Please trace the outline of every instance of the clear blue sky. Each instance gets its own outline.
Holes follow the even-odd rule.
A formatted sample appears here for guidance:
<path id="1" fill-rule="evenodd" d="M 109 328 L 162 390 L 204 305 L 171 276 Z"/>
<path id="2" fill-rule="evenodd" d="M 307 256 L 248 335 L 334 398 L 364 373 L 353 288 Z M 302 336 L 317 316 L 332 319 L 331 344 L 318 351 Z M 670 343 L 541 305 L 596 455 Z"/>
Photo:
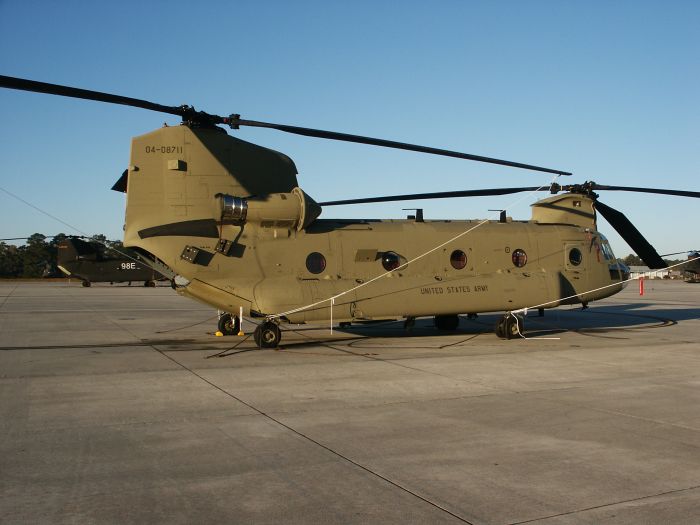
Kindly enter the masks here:
<path id="1" fill-rule="evenodd" d="M 0 0 L 0 74 L 105 91 L 171 105 L 187 103 L 214 114 L 240 113 L 246 118 L 348 132 L 468 152 L 572 171 L 571 182 L 595 181 L 606 184 L 700 190 L 700 1 L 587 1 L 437 2 L 389 1 L 119 2 Z M 0 186 L 83 231 L 120 239 L 125 196 L 108 190 L 128 164 L 130 139 L 178 118 L 138 109 L 0 89 L 2 166 Z M 551 179 L 545 174 L 412 153 L 306 138 L 269 130 L 236 130 L 236 136 L 288 153 L 298 165 L 300 186 L 317 201 L 374 195 L 544 184 Z M 700 247 L 698 228 L 700 200 L 610 192 L 600 200 L 623 211 L 663 254 Z M 322 217 L 403 217 L 401 208 L 420 205 L 428 218 L 486 218 L 490 209 L 508 207 L 508 215 L 527 220 L 532 200 L 507 197 L 380 204 L 326 209 Z M 0 192 L 0 238 L 73 231 Z M 599 228 L 609 236 L 618 257 L 631 251 L 603 220 Z"/>

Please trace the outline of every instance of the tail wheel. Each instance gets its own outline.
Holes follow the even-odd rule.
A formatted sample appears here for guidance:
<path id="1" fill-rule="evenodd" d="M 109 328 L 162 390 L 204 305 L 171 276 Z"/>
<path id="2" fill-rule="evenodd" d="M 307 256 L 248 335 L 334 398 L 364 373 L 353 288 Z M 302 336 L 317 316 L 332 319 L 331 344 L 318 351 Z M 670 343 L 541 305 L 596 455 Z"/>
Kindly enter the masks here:
<path id="1" fill-rule="evenodd" d="M 235 316 L 229 313 L 225 313 L 219 317 L 218 323 L 218 327 L 219 331 L 226 335 L 235 335 L 239 333 L 240 329 L 240 320 Z"/>
<path id="2" fill-rule="evenodd" d="M 276 323 L 265 321 L 254 330 L 254 338 L 255 342 L 259 348 L 275 348 L 278 346 L 281 339 L 281 331 Z"/>

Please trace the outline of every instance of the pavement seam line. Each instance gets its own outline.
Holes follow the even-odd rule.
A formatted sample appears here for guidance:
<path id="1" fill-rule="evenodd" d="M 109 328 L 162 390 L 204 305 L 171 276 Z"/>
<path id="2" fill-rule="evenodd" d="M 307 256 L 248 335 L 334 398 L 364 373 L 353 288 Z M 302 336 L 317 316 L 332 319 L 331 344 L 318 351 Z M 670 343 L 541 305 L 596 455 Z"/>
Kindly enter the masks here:
<path id="1" fill-rule="evenodd" d="M 346 462 L 393 486 L 451 516 L 468 525 L 476 525 L 466 519 L 452 512 L 439 504 L 380 474 L 312 438 L 277 419 L 215 384 L 198 373 L 152 345 L 153 349 L 164 357 L 211 386 L 231 398 L 246 406 L 265 418 L 297 435 L 307 441 L 342 459 Z"/>
<path id="2" fill-rule="evenodd" d="M 511 522 L 507 525 L 521 525 L 529 523 L 533 523 L 538 521 L 543 520 L 586 512 L 591 510 L 595 510 L 622 504 L 629 503 L 662 496 L 700 489 L 700 485 L 699 485 L 677 489 L 650 495 L 642 496 L 641 497 L 618 501 L 571 511 L 540 517 L 524 521 Z"/>

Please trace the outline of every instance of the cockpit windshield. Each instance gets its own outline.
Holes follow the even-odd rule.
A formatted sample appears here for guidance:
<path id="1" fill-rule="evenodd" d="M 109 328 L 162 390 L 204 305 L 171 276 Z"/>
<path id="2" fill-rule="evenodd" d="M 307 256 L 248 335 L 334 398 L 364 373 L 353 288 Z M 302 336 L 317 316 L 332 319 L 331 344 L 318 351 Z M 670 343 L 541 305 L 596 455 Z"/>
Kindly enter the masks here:
<path id="1" fill-rule="evenodd" d="M 599 234 L 600 238 L 601 246 L 602 251 L 606 260 L 609 261 L 615 261 L 615 257 L 607 239 L 603 234 Z"/>

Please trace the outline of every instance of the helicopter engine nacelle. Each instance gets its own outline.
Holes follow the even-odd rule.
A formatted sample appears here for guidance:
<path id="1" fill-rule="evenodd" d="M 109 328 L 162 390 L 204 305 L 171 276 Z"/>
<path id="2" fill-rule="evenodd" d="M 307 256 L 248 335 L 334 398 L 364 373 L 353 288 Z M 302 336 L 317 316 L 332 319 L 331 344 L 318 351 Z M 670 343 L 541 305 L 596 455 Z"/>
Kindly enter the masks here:
<path id="1" fill-rule="evenodd" d="M 223 194 L 217 194 L 220 206 L 222 224 L 229 224 L 242 225 L 248 223 L 255 223 L 265 227 L 271 227 L 295 229 L 299 231 L 305 228 L 315 220 L 321 213 L 322 209 L 315 201 L 296 186 L 290 193 L 275 193 L 262 196 L 246 198 Z"/>

